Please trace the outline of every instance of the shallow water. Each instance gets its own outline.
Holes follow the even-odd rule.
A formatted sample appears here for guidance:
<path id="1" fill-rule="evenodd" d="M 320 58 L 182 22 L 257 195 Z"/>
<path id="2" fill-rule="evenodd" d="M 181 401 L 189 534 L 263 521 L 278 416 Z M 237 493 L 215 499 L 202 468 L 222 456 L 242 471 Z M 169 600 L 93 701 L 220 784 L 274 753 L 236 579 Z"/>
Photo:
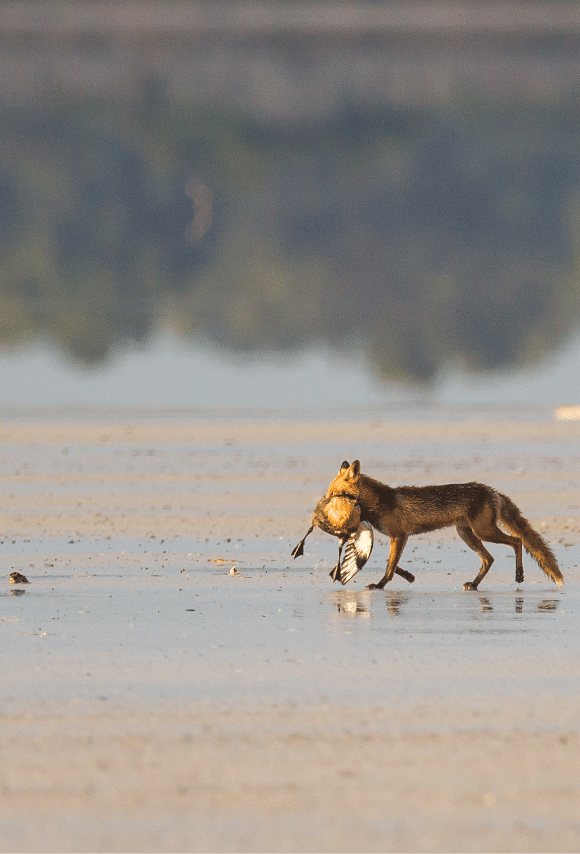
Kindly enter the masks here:
<path id="1" fill-rule="evenodd" d="M 87 555 L 75 541 L 66 553 L 46 552 L 46 541 L 23 543 L 12 555 L 12 564 L 28 574 L 30 585 L 11 585 L 0 594 L 3 646 L 11 653 L 2 660 L 3 709 L 39 703 L 67 704 L 97 698 L 104 704 L 165 701 L 222 701 L 333 702 L 453 701 L 465 696 L 487 698 L 516 694 L 564 695 L 577 688 L 578 664 L 576 634 L 580 615 L 580 590 L 575 582 L 560 591 L 528 560 L 526 582 L 518 589 L 512 580 L 513 557 L 499 558 L 479 591 L 466 593 L 460 585 L 476 572 L 477 558 L 465 556 L 456 543 L 420 542 L 406 566 L 418 574 L 413 586 L 399 580 L 384 591 L 366 591 L 363 586 L 383 572 L 377 555 L 346 589 L 333 585 L 328 577 L 334 549 L 314 567 L 289 564 L 287 542 L 262 539 L 249 547 L 247 543 L 196 543 L 196 553 L 181 551 L 181 541 L 118 551 L 132 542 L 94 541 L 104 549 Z M 577 545 L 569 550 L 570 559 L 579 559 Z M 231 577 L 230 567 L 237 566 L 239 575 Z"/>
<path id="2" fill-rule="evenodd" d="M 6 491 L 4 536 L 0 538 L 0 559 L 6 570 L 24 572 L 31 584 L 0 589 L 0 633 L 6 654 L 0 663 L 4 709 L 92 701 L 121 707 L 128 702 L 344 702 L 351 703 L 452 701 L 522 694 L 536 696 L 577 691 L 578 671 L 574 632 L 579 620 L 579 532 L 580 426 L 554 423 L 548 411 L 528 413 L 517 427 L 505 411 L 447 410 L 445 420 L 432 421 L 421 406 L 398 419 L 332 425 L 297 414 L 293 420 L 252 412 L 239 419 L 184 418 L 183 412 L 152 416 L 119 413 L 96 425 L 92 413 L 54 413 L 46 425 L 34 414 L 5 422 L 0 450 L 0 474 Z M 385 591 L 366 592 L 364 586 L 382 576 L 388 553 L 388 538 L 377 536 L 369 564 L 344 590 L 327 578 L 336 558 L 336 541 L 316 529 L 308 539 L 305 556 L 293 562 L 289 553 L 307 528 L 311 508 L 345 456 L 362 458 L 364 470 L 392 483 L 446 482 L 473 479 L 486 481 L 514 496 L 552 545 L 568 582 L 561 592 L 526 557 L 526 580 L 519 590 L 514 583 L 514 555 L 503 546 L 491 546 L 496 561 L 477 593 L 464 593 L 462 583 L 476 576 L 479 561 L 450 530 L 411 539 L 400 563 L 418 579 L 412 586 L 397 578 Z"/>
<path id="3" fill-rule="evenodd" d="M 359 421 L 282 414 L 135 413 L 53 412 L 43 420 L 38 413 L 14 412 L 0 427 L 0 479 L 4 492 L 0 552 L 5 581 L 0 586 L 0 850 L 124 850 L 347 850 L 579 850 L 577 766 L 580 672 L 577 637 L 580 614 L 579 424 L 555 422 L 550 411 L 517 412 L 415 409 L 397 413 L 366 410 Z M 506 546 L 489 546 L 496 560 L 477 592 L 463 592 L 462 583 L 475 577 L 480 561 L 451 530 L 411 538 L 399 563 L 417 576 L 412 586 L 398 577 L 383 591 L 364 590 L 383 575 L 389 542 L 379 534 L 367 565 L 344 589 L 327 577 L 337 557 L 337 541 L 316 529 L 308 538 L 304 556 L 294 561 L 290 551 L 307 530 L 312 508 L 344 458 L 361 458 L 363 470 L 393 484 L 481 480 L 510 494 L 553 548 L 567 583 L 560 591 L 526 555 L 524 583 L 515 585 L 514 555 Z M 26 574 L 30 584 L 9 585 L 12 570 Z"/>

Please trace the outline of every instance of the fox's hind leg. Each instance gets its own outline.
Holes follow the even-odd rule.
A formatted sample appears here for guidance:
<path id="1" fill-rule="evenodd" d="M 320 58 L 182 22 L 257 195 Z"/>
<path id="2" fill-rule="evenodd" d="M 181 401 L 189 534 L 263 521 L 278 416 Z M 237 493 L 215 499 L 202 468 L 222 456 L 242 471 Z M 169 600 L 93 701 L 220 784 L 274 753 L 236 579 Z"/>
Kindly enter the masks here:
<path id="1" fill-rule="evenodd" d="M 491 555 L 469 525 L 465 523 L 457 523 L 456 528 L 457 532 L 463 541 L 478 554 L 482 562 L 480 571 L 473 582 L 465 582 L 463 586 L 463 590 L 476 590 L 479 584 L 489 570 L 494 560 L 493 556 Z"/>
<path id="2" fill-rule="evenodd" d="M 515 553 L 516 569 L 515 579 L 517 584 L 524 582 L 524 576 L 522 548 L 522 542 L 519 537 L 510 535 L 501 530 L 493 520 L 479 517 L 471 523 L 471 527 L 478 537 L 488 542 L 508 545 L 512 547 Z"/>
<path id="3" fill-rule="evenodd" d="M 483 544 L 482 540 L 494 543 L 509 545 L 514 549 L 516 561 L 516 583 L 521 583 L 524 579 L 522 552 L 522 541 L 517 537 L 511 536 L 503 532 L 493 521 L 480 518 L 471 522 L 471 526 L 463 523 L 457 524 L 456 528 L 459 535 L 480 557 L 482 561 L 482 566 L 480 571 L 473 582 L 466 582 L 463 586 L 463 590 L 476 590 L 481 581 L 487 573 L 494 560 Z"/>

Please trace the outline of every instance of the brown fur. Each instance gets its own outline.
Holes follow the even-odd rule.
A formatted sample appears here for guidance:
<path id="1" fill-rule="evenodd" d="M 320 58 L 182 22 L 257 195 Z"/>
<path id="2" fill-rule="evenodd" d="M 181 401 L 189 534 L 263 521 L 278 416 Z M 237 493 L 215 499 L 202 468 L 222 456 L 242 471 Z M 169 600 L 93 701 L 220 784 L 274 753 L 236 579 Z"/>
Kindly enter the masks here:
<path id="1" fill-rule="evenodd" d="M 328 499 L 334 495 L 348 495 L 357 498 L 361 508 L 361 519 L 370 522 L 373 527 L 391 538 L 390 554 L 385 575 L 377 584 L 369 585 L 367 589 L 381 589 L 392 579 L 409 536 L 453 526 L 466 544 L 478 554 L 482 562 L 480 571 L 474 580 L 463 585 L 465 590 L 475 590 L 491 567 L 494 560 L 481 541 L 510 545 L 514 549 L 516 562 L 516 584 L 524 581 L 522 546 L 557 585 L 562 586 L 563 577 L 553 553 L 548 545 L 521 514 L 518 508 L 508 497 L 486 485 L 477 482 L 418 487 L 405 486 L 392 488 L 360 472 L 360 464 L 357 459 L 349 466 L 346 460 L 327 491 Z M 499 521 L 510 533 L 506 533 L 497 526 Z"/>

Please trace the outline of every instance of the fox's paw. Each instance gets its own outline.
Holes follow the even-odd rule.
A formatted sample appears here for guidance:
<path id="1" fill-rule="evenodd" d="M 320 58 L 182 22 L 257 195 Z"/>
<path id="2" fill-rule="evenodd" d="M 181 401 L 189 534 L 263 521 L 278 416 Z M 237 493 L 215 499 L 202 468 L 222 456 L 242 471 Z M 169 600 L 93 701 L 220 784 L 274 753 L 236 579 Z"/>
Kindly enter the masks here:
<path id="1" fill-rule="evenodd" d="M 377 584 L 368 584 L 365 589 L 368 590 L 374 590 L 383 589 Z"/>
<path id="2" fill-rule="evenodd" d="M 515 580 L 517 584 L 523 583 L 524 581 L 524 572 L 523 568 L 518 568 L 516 571 Z"/>
<path id="3" fill-rule="evenodd" d="M 468 582 L 470 581 L 463 583 L 463 590 L 466 591 L 473 591 L 477 590 L 477 585 L 473 582 Z"/>

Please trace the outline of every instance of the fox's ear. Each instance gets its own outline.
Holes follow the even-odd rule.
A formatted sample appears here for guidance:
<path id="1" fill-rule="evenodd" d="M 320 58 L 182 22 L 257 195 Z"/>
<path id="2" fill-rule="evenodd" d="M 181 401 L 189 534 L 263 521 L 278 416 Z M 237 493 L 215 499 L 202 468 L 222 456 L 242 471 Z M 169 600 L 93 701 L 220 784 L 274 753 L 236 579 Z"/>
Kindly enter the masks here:
<path id="1" fill-rule="evenodd" d="M 348 461 L 344 460 L 341 465 L 340 472 L 338 473 L 342 473 L 345 470 L 349 468 L 350 465 Z"/>
<path id="2" fill-rule="evenodd" d="M 359 477 L 360 471 L 360 460 L 355 460 L 350 466 L 347 473 L 345 477 L 349 479 L 355 479 Z"/>

